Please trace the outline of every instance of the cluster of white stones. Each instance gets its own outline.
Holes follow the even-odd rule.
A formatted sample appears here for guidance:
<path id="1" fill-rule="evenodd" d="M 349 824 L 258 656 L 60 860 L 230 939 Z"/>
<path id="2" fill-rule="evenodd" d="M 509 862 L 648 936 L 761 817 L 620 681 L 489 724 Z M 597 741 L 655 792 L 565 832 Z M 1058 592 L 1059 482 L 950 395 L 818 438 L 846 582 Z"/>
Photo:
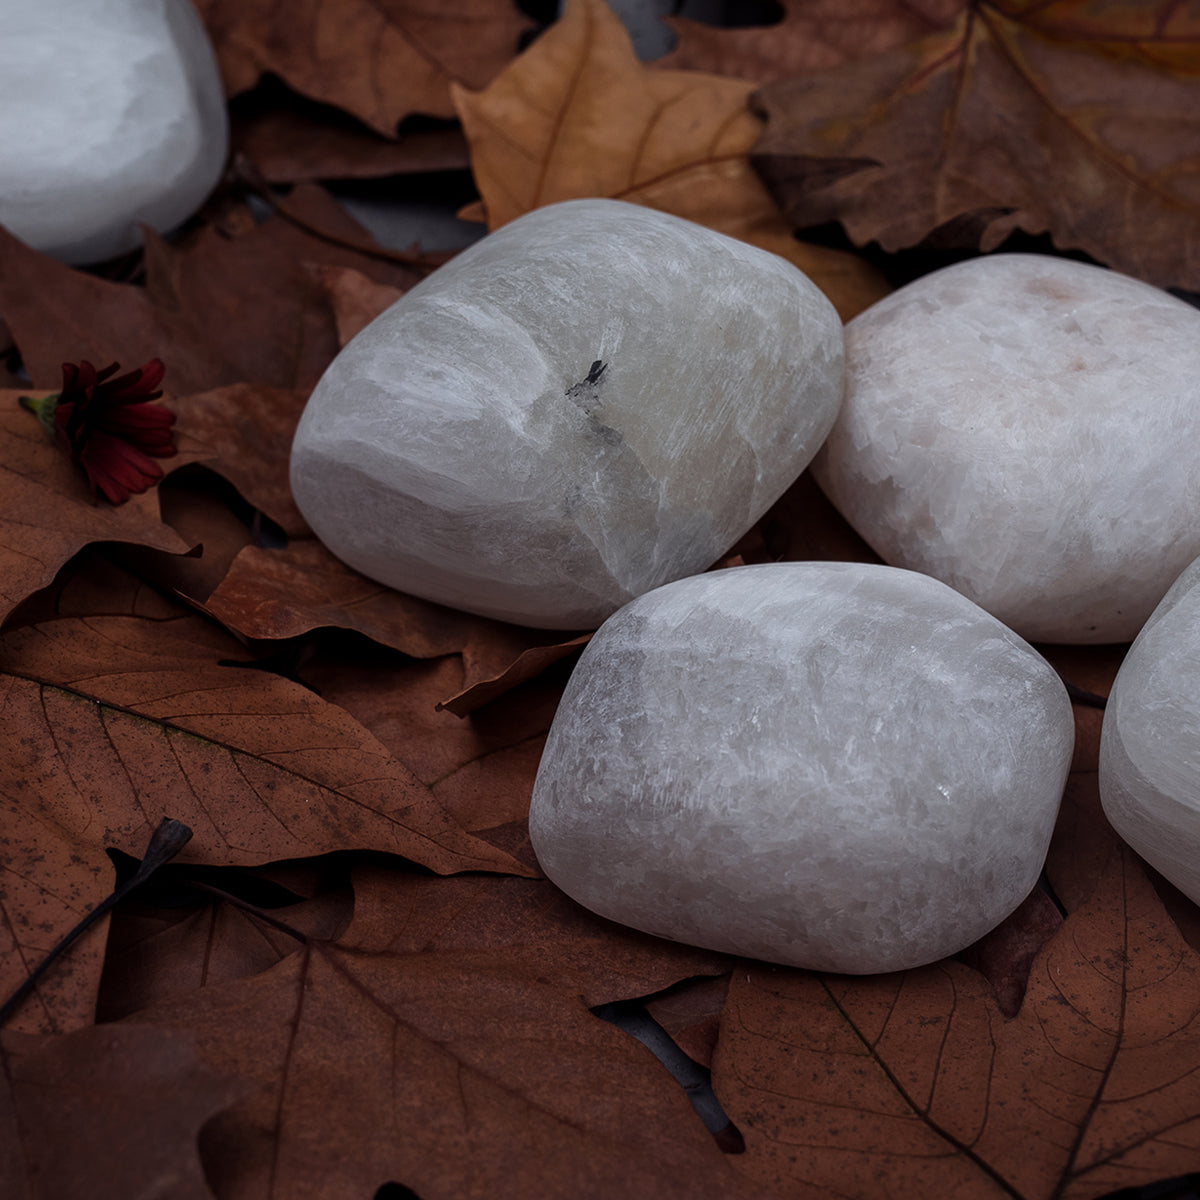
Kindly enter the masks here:
<path id="1" fill-rule="evenodd" d="M 343 560 L 370 577 L 423 598 L 504 620 L 551 628 L 591 628 L 633 597 L 672 579 L 705 569 L 753 524 L 805 467 L 829 431 L 842 398 L 842 326 L 831 304 L 799 270 L 775 255 L 655 210 L 610 200 L 580 200 L 535 210 L 472 246 L 398 300 L 342 350 L 311 396 L 293 442 L 291 480 L 296 502 L 319 537 Z"/>
<path id="2" fill-rule="evenodd" d="M 552 628 L 603 625 L 576 668 L 551 731 L 533 796 L 529 828 L 543 869 L 572 897 L 602 915 L 665 937 L 802 967 L 860 973 L 910 968 L 959 951 L 998 924 L 1035 885 L 1054 824 L 1074 742 L 1070 705 L 1060 679 L 1023 639 L 1098 643 L 1133 637 L 1184 564 L 1200 553 L 1200 314 L 1163 292 L 1112 272 L 1059 259 L 1016 255 L 974 260 L 923 278 L 867 311 L 848 326 L 845 403 L 841 332 L 826 300 L 784 261 L 660 213 L 610 201 L 578 201 L 535 211 L 467 251 L 388 310 L 341 354 L 312 396 L 293 445 L 292 490 L 316 533 L 351 566 L 400 589 L 478 613 Z M 1180 686 L 1122 684 L 1105 727 L 1105 802 L 1116 824 L 1149 859 L 1200 899 L 1200 873 L 1186 863 L 1200 836 L 1200 806 L 1188 805 L 1200 752 L 1176 736 L 1183 714 L 1190 662 L 1173 664 Z M 695 576 L 747 529 L 815 454 L 814 471 L 833 501 L 890 565 L 780 564 Z M 1149 626 L 1130 661 L 1167 661 Z M 1179 586 L 1154 630 L 1184 618 Z M 1196 590 L 1195 670 L 1200 684 L 1200 589 Z"/>
<path id="3" fill-rule="evenodd" d="M 969 600 L 932 578 L 895 568 L 845 563 L 784 563 L 728 569 L 678 581 L 639 598 L 608 620 L 588 646 L 568 684 L 544 752 L 532 799 L 529 833 L 546 874 L 578 902 L 604 916 L 648 932 L 715 949 L 808 968 L 859 973 L 907 969 L 957 952 L 1002 921 L 1033 888 L 1045 857 L 1072 754 L 1075 729 L 1069 699 L 1059 677 L 1030 646 Z"/>
<path id="4" fill-rule="evenodd" d="M 0 223 L 37 250 L 71 263 L 95 262 L 132 250 L 141 243 L 139 222 L 167 232 L 196 211 L 218 180 L 228 154 L 228 121 L 220 75 L 207 34 L 189 0 L 16 0 L 4 6 L 0 50 Z"/>

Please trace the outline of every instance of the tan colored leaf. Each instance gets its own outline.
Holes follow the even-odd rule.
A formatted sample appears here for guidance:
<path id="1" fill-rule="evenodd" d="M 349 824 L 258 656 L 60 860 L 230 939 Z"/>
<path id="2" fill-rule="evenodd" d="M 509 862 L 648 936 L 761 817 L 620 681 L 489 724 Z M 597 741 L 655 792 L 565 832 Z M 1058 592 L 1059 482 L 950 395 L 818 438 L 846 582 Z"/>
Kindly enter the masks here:
<path id="1" fill-rule="evenodd" d="M 240 645 L 197 615 L 176 615 L 166 620 L 123 617 L 66 618 L 11 631 L 0 638 L 0 774 L 7 850 L 0 873 L 0 995 L 8 995 L 76 920 L 112 889 L 112 869 L 104 850 L 112 847 L 140 857 L 152 829 L 164 815 L 180 819 L 196 834 L 181 857 L 186 861 L 242 865 L 358 847 L 402 855 L 437 871 L 494 870 L 530 873 L 519 861 L 462 831 L 425 787 L 349 714 L 289 680 L 229 662 L 244 658 Z M 103 939 L 90 938 L 54 969 L 17 1016 L 20 1028 L 52 1032 L 91 1019 Z"/>
<path id="2" fill-rule="evenodd" d="M 1022 1009 L 1011 1022 L 1001 1016 L 986 982 L 971 969 L 950 961 L 902 974 L 857 979 L 751 966 L 735 970 L 714 1065 L 714 1088 L 746 1139 L 747 1152 L 736 1164 L 757 1180 L 793 1196 L 877 1197 L 881 1177 L 897 1195 L 1081 1200 L 1192 1170 L 1200 1144 L 1200 958 L 1181 940 L 1132 854 L 1113 857 L 1108 874 L 1085 907 L 1073 913 L 1035 961 Z"/>
<path id="3" fill-rule="evenodd" d="M 202 1059 L 214 1070 L 229 1069 L 255 1085 L 255 1093 L 210 1124 L 204 1140 L 210 1177 L 221 1197 L 290 1200 L 339 1194 L 369 1196 L 390 1180 L 424 1197 L 634 1197 L 739 1200 L 762 1194 L 730 1168 L 673 1080 L 638 1042 L 588 1013 L 585 1004 L 646 989 L 726 960 L 634 934 L 590 917 L 542 881 L 510 889 L 478 877 L 455 884 L 378 871 L 357 873 L 355 922 L 338 943 L 312 942 L 266 973 L 139 1014 L 134 1021 L 194 1033 Z"/>
<path id="4" fill-rule="evenodd" d="M 797 242 L 746 158 L 763 127 L 746 103 L 754 85 L 730 78 L 646 67 L 637 61 L 624 27 L 601 0 L 568 0 L 563 17 L 480 93 L 452 89 L 471 148 L 473 169 L 492 230 L 533 208 L 568 199 L 599 195 L 639 203 L 698 222 L 781 255 L 800 266 L 830 297 L 846 319 L 890 290 L 879 275 L 857 256 Z"/>
<path id="5" fill-rule="evenodd" d="M 36 590 L 49 586 L 60 568 L 77 552 L 93 541 L 121 541 L 181 554 L 189 548 L 159 517 L 157 498 L 153 491 L 132 497 L 126 504 L 117 507 L 93 498 L 84 476 L 54 444 L 35 417 L 18 406 L 19 392 L 0 391 L 0 621 L 7 617 L 16 605 Z"/>
<path id="6" fill-rule="evenodd" d="M 769 122 L 753 158 L 794 225 L 840 220 L 857 244 L 876 240 L 888 251 L 916 244 L 936 230 L 941 243 L 993 249 L 1014 228 L 1049 234 L 1063 249 L 1081 249 L 1106 264 L 1161 286 L 1200 288 L 1200 175 L 1195 148 L 1200 144 L 1200 20 L 1193 6 L 1125 1 L 1087 6 L 1071 1 L 971 4 L 952 29 L 839 69 L 770 83 L 756 97 Z"/>
<path id="7" fill-rule="evenodd" d="M 335 318 L 339 342 L 343 347 L 366 326 L 403 294 L 402 290 L 387 284 L 377 283 L 354 269 L 328 266 L 317 269 L 317 277 L 328 294 Z"/>
<path id="8" fill-rule="evenodd" d="M 875 54 L 949 25 L 961 12 L 966 0 L 782 0 L 782 18 L 774 24 L 722 29 L 681 17 L 664 18 L 679 38 L 675 50 L 655 63 L 664 68 L 706 71 L 764 83 L 779 78 L 835 67 L 849 61 Z"/>
<path id="9" fill-rule="evenodd" d="M 265 71 L 279 75 L 297 92 L 346 110 L 384 135 L 393 135 L 401 118 L 416 112 L 446 117 L 454 115 L 447 90 L 452 81 L 480 88 L 516 53 L 518 39 L 531 25 L 509 0 L 460 0 L 452 6 L 422 4 L 407 0 L 196 0 L 217 51 L 228 92 L 232 95 L 253 86 Z"/>
<path id="10" fill-rule="evenodd" d="M 204 1123 L 246 1093 L 245 1085 L 200 1063 L 190 1040 L 170 1031 L 143 1027 L 95 1028 L 53 1039 L 4 1033 L 0 1046 L 0 1192 L 8 1200 L 60 1200 L 88 1196 L 138 1197 L 147 1200 L 211 1200 L 196 1141 Z"/>

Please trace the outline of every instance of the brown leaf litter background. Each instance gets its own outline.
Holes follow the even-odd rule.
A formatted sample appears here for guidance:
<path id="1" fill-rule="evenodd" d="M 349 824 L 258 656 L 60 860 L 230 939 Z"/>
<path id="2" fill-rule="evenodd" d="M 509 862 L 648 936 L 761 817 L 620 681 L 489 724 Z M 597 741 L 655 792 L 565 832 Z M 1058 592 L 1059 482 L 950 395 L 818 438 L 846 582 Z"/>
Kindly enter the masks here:
<path id="1" fill-rule="evenodd" d="M 507 0 L 420 7 L 403 0 L 200 0 L 230 94 L 236 156 L 221 189 L 178 237 L 148 235 L 144 255 L 85 272 L 53 263 L 0 230 L 0 672 L 3 821 L 0 825 L 0 989 L 7 997 L 68 929 L 125 878 L 163 815 L 194 829 L 184 852 L 74 944 L 0 1031 L 0 1193 L 7 1197 L 592 1197 L 1096 1197 L 1200 1170 L 1200 911 L 1126 850 L 1102 819 L 1095 779 L 1100 710 L 1077 705 L 1077 753 L 1042 885 L 1000 928 L 953 960 L 882 978 L 822 976 L 664 943 L 591 916 L 539 876 L 524 825 L 541 747 L 576 652 L 588 638 L 491 622 L 384 589 L 340 564 L 313 537 L 287 491 L 287 451 L 305 397 L 339 347 L 447 255 L 379 246 L 334 195 L 349 179 L 417 199 L 470 168 L 477 192 L 464 213 L 494 228 L 537 206 L 577 196 L 613 196 L 676 213 L 782 254 L 812 275 L 846 318 L 930 265 L 1008 244 L 1087 256 L 1163 286 L 1200 289 L 1200 12 L 1174 3 L 785 0 L 773 25 L 720 29 L 673 17 L 678 45 L 663 61 L 643 64 L 603 0 L 575 0 L 545 29 Z M 82 480 L 16 402 L 22 391 L 54 389 L 63 360 L 136 363 L 164 358 L 181 451 L 160 488 L 117 509 L 92 501 Z M 723 561 L 874 557 L 804 476 Z M 729 1124 L 714 1137 L 655 1054 L 591 1010 L 616 1003 L 650 1015 L 710 1082 Z M 1106 693 L 1125 647 L 1043 649 L 1080 688 Z"/>

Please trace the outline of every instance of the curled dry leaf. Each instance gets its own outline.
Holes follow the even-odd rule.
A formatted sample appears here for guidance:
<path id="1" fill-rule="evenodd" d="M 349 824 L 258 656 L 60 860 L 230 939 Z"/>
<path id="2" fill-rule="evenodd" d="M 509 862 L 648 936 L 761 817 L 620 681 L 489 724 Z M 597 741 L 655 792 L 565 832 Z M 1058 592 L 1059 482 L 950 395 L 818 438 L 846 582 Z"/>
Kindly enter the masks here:
<path id="1" fill-rule="evenodd" d="M 246 1094 L 246 1084 L 200 1063 L 190 1038 L 163 1029 L 97 1027 L 53 1039 L 6 1033 L 0 1039 L 0 1193 L 8 1200 L 50 1200 L 99 1194 L 155 1200 L 211 1200 L 196 1144 L 201 1128 L 212 1116 Z"/>
<path id="2" fill-rule="evenodd" d="M 746 1154 L 734 1162 L 754 1178 L 791 1196 L 875 1197 L 882 1177 L 897 1195 L 1082 1200 L 1193 1170 L 1200 1144 L 1200 960 L 1180 938 L 1132 853 L 1118 853 L 1089 903 L 1069 917 L 1034 963 L 1021 1013 L 1005 1022 L 983 977 L 959 963 L 945 962 L 903 974 L 857 979 L 751 966 L 735 970 L 713 1067 L 716 1094 L 746 1137 Z"/>
<path id="3" fill-rule="evenodd" d="M 158 819 L 172 815 L 196 833 L 182 857 L 186 861 L 244 865 L 356 847 L 396 853 L 437 871 L 486 870 L 532 873 L 511 856 L 463 831 L 424 786 L 349 714 L 297 684 L 263 671 L 222 664 L 242 656 L 240 645 L 199 616 L 176 614 L 172 620 L 119 617 L 66 618 L 11 631 L 0 638 L 0 778 L 4 778 L 5 865 L 0 874 L 0 898 L 5 916 L 0 947 L 0 994 L 9 995 L 60 936 L 112 888 L 107 847 L 139 855 Z M 91 937 L 52 972 L 18 1014 L 18 1028 L 56 1032 L 92 1019 L 102 943 Z"/>
<path id="4" fill-rule="evenodd" d="M 347 111 L 386 136 L 395 134 L 398 123 L 411 112 L 447 117 L 454 115 L 447 88 L 453 80 L 476 88 L 484 85 L 516 52 L 519 39 L 531 26 L 510 0 L 460 0 L 452 6 L 420 4 L 402 0 L 199 0 L 196 5 L 214 42 L 228 93 L 234 94 L 254 86 L 265 71 L 276 74 L 298 92 Z"/>
<path id="5" fill-rule="evenodd" d="M 655 64 L 667 68 L 713 72 L 763 83 L 780 78 L 834 67 L 921 37 L 952 23 L 962 10 L 967 0 L 782 0 L 782 17 L 777 23 L 739 28 L 719 28 L 681 17 L 664 18 L 679 40 L 674 50 Z"/>
<path id="6" fill-rule="evenodd" d="M 746 103 L 754 85 L 718 76 L 658 69 L 639 64 L 624 27 L 601 0 L 568 0 L 563 17 L 480 93 L 452 89 L 471 148 L 473 169 L 492 230 L 533 208 L 563 200 L 597 195 L 639 203 L 698 222 L 788 258 L 825 290 L 845 320 L 889 291 L 882 277 L 857 256 L 798 242 L 749 164 L 748 153 L 763 128 Z"/>
<path id="7" fill-rule="evenodd" d="M 181 554 L 189 547 L 160 520 L 155 493 L 140 494 L 118 508 L 94 500 L 83 477 L 46 434 L 36 419 L 18 406 L 19 392 L 0 391 L 0 621 L 9 615 L 14 607 L 34 592 L 51 584 L 60 568 L 87 544 L 99 541 L 121 541 Z"/>
<path id="8" fill-rule="evenodd" d="M 404 1185 L 420 1196 L 589 1197 L 644 1196 L 733 1200 L 762 1194 L 730 1168 L 675 1083 L 644 1047 L 587 1011 L 586 1003 L 654 988 L 715 958 L 597 922 L 542 881 L 513 890 L 481 877 L 436 890 L 415 876 L 367 871 L 357 875 L 355 921 L 339 942 L 312 942 L 264 974 L 139 1014 L 134 1021 L 191 1033 L 212 1070 L 231 1070 L 255 1085 L 255 1093 L 210 1124 L 204 1138 L 210 1177 L 222 1197 L 299 1198 L 344 1194 L 371 1196 L 387 1180 Z"/>
<path id="9" fill-rule="evenodd" d="M 941 244 L 993 249 L 1014 229 L 1050 233 L 1058 247 L 1083 250 L 1108 265 L 1161 286 L 1200 288 L 1200 183 L 1194 151 L 1200 137 L 1200 17 L 1193 6 L 1127 0 L 1088 7 L 1065 0 L 1040 3 L 970 3 L 952 29 L 841 68 L 770 83 L 756 97 L 769 123 L 753 159 L 792 223 L 801 227 L 838 219 L 859 245 L 875 239 L 888 251 L 913 245 L 935 233 Z"/>

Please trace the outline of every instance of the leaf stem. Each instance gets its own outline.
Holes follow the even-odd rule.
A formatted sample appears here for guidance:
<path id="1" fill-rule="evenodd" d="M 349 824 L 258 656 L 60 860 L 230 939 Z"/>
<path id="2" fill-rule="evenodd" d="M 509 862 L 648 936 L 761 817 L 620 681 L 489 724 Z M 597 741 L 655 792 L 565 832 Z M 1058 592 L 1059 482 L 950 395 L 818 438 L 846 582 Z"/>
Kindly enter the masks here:
<path id="1" fill-rule="evenodd" d="M 0 1009 L 0 1027 L 10 1018 L 33 991 L 40 979 L 54 962 L 99 919 L 108 913 L 127 895 L 147 880 L 160 867 L 176 856 L 193 836 L 193 831 L 185 824 L 172 818 L 164 818 L 151 837 L 144 856 L 135 872 L 108 896 L 85 915 L 51 950 Z"/>
<path id="2" fill-rule="evenodd" d="M 209 894 L 261 920 L 303 944 L 307 944 L 310 940 L 307 935 L 255 905 L 221 889 L 189 878 L 187 885 L 195 889 Z"/>

